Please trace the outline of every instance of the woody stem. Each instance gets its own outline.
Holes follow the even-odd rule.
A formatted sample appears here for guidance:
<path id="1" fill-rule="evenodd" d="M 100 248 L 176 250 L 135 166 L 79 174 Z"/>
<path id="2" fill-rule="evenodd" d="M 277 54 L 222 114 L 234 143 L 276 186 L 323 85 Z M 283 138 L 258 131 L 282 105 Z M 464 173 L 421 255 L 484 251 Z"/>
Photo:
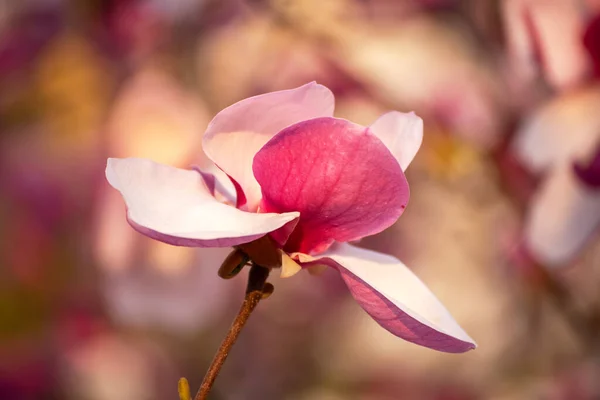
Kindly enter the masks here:
<path id="1" fill-rule="evenodd" d="M 247 288 L 245 298 L 241 307 L 226 336 L 220 346 L 213 360 L 194 399 L 195 400 L 205 400 L 209 393 L 230 351 L 253 311 L 256 307 L 263 296 L 263 290 L 270 271 L 269 269 L 256 265 L 252 265 L 249 274 Z"/>

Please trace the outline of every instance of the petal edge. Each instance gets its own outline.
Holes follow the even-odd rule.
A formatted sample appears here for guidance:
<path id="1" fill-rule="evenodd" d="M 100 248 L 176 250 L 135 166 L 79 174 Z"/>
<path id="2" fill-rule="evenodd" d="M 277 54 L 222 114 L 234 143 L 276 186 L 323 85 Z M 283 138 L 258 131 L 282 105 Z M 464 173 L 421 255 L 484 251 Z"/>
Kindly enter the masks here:
<path id="1" fill-rule="evenodd" d="M 298 217 L 299 213 L 271 214 L 259 214 L 245 212 L 219 202 L 212 195 L 201 174 L 193 170 L 184 170 L 156 163 L 149 160 L 130 158 L 128 159 L 109 159 L 107 163 L 106 176 L 111 186 L 120 191 L 127 206 L 127 219 L 136 230 L 150 237 L 173 245 L 197 247 L 224 247 L 249 242 L 277 229 Z"/>
<path id="2" fill-rule="evenodd" d="M 403 263 L 391 256 L 345 244 L 337 244 L 320 257 L 299 257 L 300 261 L 325 264 L 338 270 L 352 295 L 366 312 L 384 328 L 393 334 L 413 343 L 440 351 L 452 353 L 462 353 L 476 348 L 476 344 L 458 325 L 439 301 L 420 280 Z"/>
<path id="3" fill-rule="evenodd" d="M 405 113 L 395 111 L 391 111 L 379 117 L 369 128 L 386 146 L 398 161 L 403 171 L 405 171 L 416 155 L 422 143 L 423 137 L 423 120 L 413 112 Z"/>

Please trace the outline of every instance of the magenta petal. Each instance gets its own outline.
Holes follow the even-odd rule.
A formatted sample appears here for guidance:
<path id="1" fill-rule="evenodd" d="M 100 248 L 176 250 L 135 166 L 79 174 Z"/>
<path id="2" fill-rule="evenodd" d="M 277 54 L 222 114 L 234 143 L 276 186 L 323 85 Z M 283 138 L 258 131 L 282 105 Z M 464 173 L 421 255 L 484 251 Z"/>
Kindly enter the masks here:
<path id="1" fill-rule="evenodd" d="M 365 311 L 384 328 L 395 335 L 413 343 L 433 349 L 451 353 L 461 353 L 475 348 L 476 344 L 460 327 L 430 290 L 403 263 L 391 256 L 355 247 L 348 244 L 336 244 L 322 256 L 308 259 L 300 256 L 300 261 L 310 261 L 311 263 L 326 264 L 338 270 L 352 295 Z"/>
<path id="2" fill-rule="evenodd" d="M 136 230 L 157 240 L 174 245 L 198 247 L 225 247 L 249 242 L 280 228 L 298 217 L 298 213 L 276 214 L 259 214 L 245 212 L 220 202 L 212 195 L 203 178 L 197 171 L 180 169 L 156 163 L 149 160 L 129 158 L 130 159 L 108 159 L 106 177 L 110 184 L 122 194 L 127 207 L 127 219 Z"/>
<path id="3" fill-rule="evenodd" d="M 295 229 L 285 247 L 285 251 L 312 254 L 325 250 L 333 241 L 343 242 L 357 239 L 380 232 L 394 223 L 401 214 L 409 199 L 408 184 L 399 164 L 383 143 L 366 128 L 341 119 L 329 118 L 318 118 L 296 124 L 283 130 L 263 147 L 255 156 L 253 166 L 254 174 L 262 189 L 263 201 L 260 205 L 265 212 L 284 212 L 299 211 L 301 216 Z"/>
<path id="4" fill-rule="evenodd" d="M 334 105 L 334 97 L 330 90 L 313 82 L 294 89 L 269 93 L 249 98 L 234 104 L 218 113 L 209 125 L 203 139 L 203 148 L 208 157 L 233 179 L 238 185 L 238 206 L 242 205 L 245 198 L 248 211 L 255 211 L 260 201 L 261 195 L 260 188 L 252 172 L 252 159 L 259 149 L 277 133 L 288 126 L 307 119 L 333 115 Z M 243 190 L 244 196 L 239 192 Z"/>

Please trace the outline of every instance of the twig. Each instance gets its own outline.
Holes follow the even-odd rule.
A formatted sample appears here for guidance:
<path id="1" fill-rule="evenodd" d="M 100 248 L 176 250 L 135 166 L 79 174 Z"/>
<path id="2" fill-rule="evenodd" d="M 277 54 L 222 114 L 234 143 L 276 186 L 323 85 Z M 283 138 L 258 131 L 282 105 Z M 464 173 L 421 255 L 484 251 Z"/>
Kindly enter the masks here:
<path id="1" fill-rule="evenodd" d="M 270 270 L 266 268 L 256 265 L 252 265 L 249 273 L 248 282 L 245 299 L 230 329 L 217 352 L 209 368 L 197 393 L 194 400 L 205 400 L 207 397 L 232 347 L 246 323 L 252 312 L 256 307 L 261 299 L 272 292 L 272 285 L 269 284 L 265 285 Z"/>

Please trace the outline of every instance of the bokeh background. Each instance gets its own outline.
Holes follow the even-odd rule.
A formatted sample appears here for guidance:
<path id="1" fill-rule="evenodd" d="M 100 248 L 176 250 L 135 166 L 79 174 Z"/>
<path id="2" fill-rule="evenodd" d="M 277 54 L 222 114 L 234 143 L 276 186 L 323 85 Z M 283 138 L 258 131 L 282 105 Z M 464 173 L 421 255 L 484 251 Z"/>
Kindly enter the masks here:
<path id="1" fill-rule="evenodd" d="M 353 301 L 336 272 L 313 276 L 303 272 L 289 279 L 272 278 L 276 293 L 260 304 L 230 356 L 211 396 L 215 399 L 363 400 L 600 399 L 600 243 L 596 235 L 600 214 L 600 2 L 580 0 L 24 0 L 0 0 L 0 399 L 134 400 L 177 399 L 177 378 L 186 376 L 195 390 L 243 298 L 245 275 L 229 281 L 220 280 L 215 272 L 228 250 L 178 248 L 154 242 L 134 232 L 125 222 L 123 200 L 104 180 L 105 158 L 135 156 L 183 167 L 204 163 L 200 137 L 214 113 L 240 99 L 317 80 L 335 91 L 337 115 L 367 125 L 386 110 L 415 111 L 425 120 L 424 144 L 407 173 L 412 195 L 407 211 L 393 227 L 359 245 L 398 256 L 430 287 L 480 347 L 464 355 L 443 354 L 404 342 L 382 329 Z"/>

